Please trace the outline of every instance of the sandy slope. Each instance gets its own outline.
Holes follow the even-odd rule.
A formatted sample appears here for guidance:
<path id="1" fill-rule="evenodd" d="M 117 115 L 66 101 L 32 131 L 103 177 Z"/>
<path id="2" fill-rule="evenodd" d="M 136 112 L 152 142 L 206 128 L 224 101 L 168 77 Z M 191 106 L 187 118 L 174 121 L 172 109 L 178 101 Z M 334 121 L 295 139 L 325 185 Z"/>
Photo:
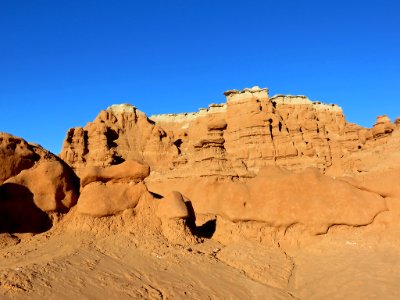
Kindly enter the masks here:
<path id="1" fill-rule="evenodd" d="M 154 299 L 248 299 L 291 299 L 290 294 L 284 290 L 263 284 L 249 278 L 241 271 L 218 260 L 215 255 L 222 247 L 218 242 L 208 241 L 193 247 L 171 246 L 164 240 L 155 238 L 145 241 L 128 232 L 114 234 L 110 236 L 97 237 L 91 233 L 72 232 L 68 233 L 50 233 L 35 236 L 16 245 L 5 248 L 0 253 L 0 294 L 3 298 L 58 299 L 106 299 L 110 298 L 121 299 L 133 298 Z"/>
<path id="2" fill-rule="evenodd" d="M 165 238 L 145 233 L 135 233 L 126 228 L 120 232 L 105 233 L 54 229 L 47 233 L 25 238 L 21 243 L 0 249 L 0 296 L 5 299 L 141 299 L 341 299 L 399 299 L 400 259 L 396 244 L 369 239 L 364 233 L 348 232 L 344 234 L 323 236 L 309 245 L 298 249 L 294 248 L 285 252 L 279 248 L 262 245 L 248 241 L 224 245 L 214 240 L 206 240 L 202 243 L 184 246 L 170 244 Z"/>

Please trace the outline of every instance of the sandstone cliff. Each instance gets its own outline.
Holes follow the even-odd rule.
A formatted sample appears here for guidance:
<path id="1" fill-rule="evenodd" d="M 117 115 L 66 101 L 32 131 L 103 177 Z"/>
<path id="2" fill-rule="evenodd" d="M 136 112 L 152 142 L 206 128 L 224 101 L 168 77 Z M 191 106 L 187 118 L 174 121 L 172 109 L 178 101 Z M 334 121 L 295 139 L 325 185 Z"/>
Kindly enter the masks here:
<path id="1" fill-rule="evenodd" d="M 269 97 L 267 88 L 254 87 L 240 91 L 234 89 L 225 93 L 227 100 L 225 104 L 212 104 L 196 113 L 156 115 L 149 117 L 131 105 L 114 105 L 101 112 L 93 122 L 87 124 L 84 128 L 78 127 L 69 130 L 60 155 L 68 164 L 78 171 L 85 166 L 109 166 L 130 159 L 142 161 L 150 165 L 152 172 L 149 180 L 162 180 L 170 178 L 179 178 L 212 176 L 221 178 L 252 178 L 263 166 L 276 165 L 291 170 L 301 170 L 305 167 L 316 167 L 324 172 L 344 156 L 361 151 L 375 140 L 389 136 L 397 126 L 384 117 L 380 117 L 373 128 L 369 129 L 347 122 L 340 107 L 311 101 L 305 96 L 278 95 Z"/>

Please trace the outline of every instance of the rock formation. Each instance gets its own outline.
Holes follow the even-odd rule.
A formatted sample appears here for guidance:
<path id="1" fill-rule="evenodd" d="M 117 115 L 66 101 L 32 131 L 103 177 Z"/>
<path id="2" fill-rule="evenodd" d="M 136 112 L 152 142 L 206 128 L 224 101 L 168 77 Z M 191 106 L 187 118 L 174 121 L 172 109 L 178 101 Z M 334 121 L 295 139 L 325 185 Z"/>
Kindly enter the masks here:
<path id="1" fill-rule="evenodd" d="M 114 105 L 99 114 L 96 119 L 85 127 L 70 129 L 60 156 L 80 174 L 83 189 L 77 211 L 96 216 L 113 215 L 127 208 L 136 206 L 141 195 L 149 189 L 153 196 L 165 196 L 155 212 L 164 224 L 170 224 L 171 219 L 187 220 L 187 206 L 194 210 L 190 223 L 197 216 L 206 216 L 206 221 L 218 216 L 232 223 L 258 222 L 280 231 L 295 227 L 314 235 L 324 234 L 334 225 L 359 227 L 369 225 L 380 215 L 388 211 L 388 206 L 397 206 L 386 199 L 389 195 L 397 194 L 397 189 L 390 188 L 400 165 L 398 153 L 400 131 L 398 121 L 393 123 L 385 116 L 378 117 L 375 125 L 369 129 L 347 122 L 340 107 L 311 100 L 304 96 L 278 95 L 270 97 L 266 88 L 255 87 L 242 90 L 225 91 L 226 103 L 212 105 L 195 113 L 157 115 L 149 117 L 129 104 Z M 367 188 L 377 171 L 389 178 L 386 183 L 370 185 L 371 189 Z M 384 156 L 398 167 L 391 171 L 384 168 L 378 163 Z M 130 187 L 126 185 L 118 186 L 117 178 L 132 176 Z M 151 172 L 147 169 L 140 164 L 149 164 Z M 376 155 L 377 148 L 382 155 Z M 138 180 L 132 181 L 136 175 Z"/>
<path id="2" fill-rule="evenodd" d="M 27 142 L 21 139 L 5 133 L 0 133 L 0 158 L 1 162 L 0 167 L 0 184 L 2 184 L 5 180 L 16 175 L 23 170 L 32 167 L 38 159 L 37 155 L 32 148 Z"/>
<path id="3" fill-rule="evenodd" d="M 313 235 L 324 234 L 334 225 L 362 226 L 372 223 L 377 215 L 387 210 L 385 198 L 375 192 L 369 192 L 360 186 L 360 188 L 341 180 L 336 180 L 322 174 L 316 169 L 307 169 L 297 174 L 282 170 L 278 167 L 264 167 L 256 177 L 245 182 L 220 182 L 208 179 L 198 179 L 176 182 L 150 184 L 150 188 L 162 194 L 168 193 L 170 189 L 180 190 L 191 202 L 197 214 L 210 215 L 217 215 L 234 223 L 243 222 L 260 222 L 276 229 L 286 231 L 293 226 L 300 226 L 305 231 Z"/>
<path id="4" fill-rule="evenodd" d="M 277 95 L 269 98 L 268 89 L 254 88 L 239 91 L 235 90 L 226 92 L 227 102 L 223 104 L 212 104 L 207 108 L 195 113 L 156 115 L 149 118 L 131 105 L 115 105 L 100 113 L 94 121 L 82 128 L 72 128 L 68 133 L 60 156 L 71 166 L 78 171 L 87 166 L 108 166 L 132 159 L 143 161 L 150 165 L 152 172 L 148 180 L 212 176 L 220 178 L 233 178 L 242 179 L 254 177 L 263 166 L 276 165 L 291 170 L 301 170 L 305 167 L 317 167 L 323 172 L 347 154 L 360 151 L 369 140 L 390 135 L 397 126 L 381 116 L 372 130 L 347 122 L 340 107 L 311 101 L 304 96 L 291 96 Z"/>
<path id="5" fill-rule="evenodd" d="M 177 154 L 177 150 L 163 129 L 156 125 L 132 105 L 124 104 L 122 105 L 115 105 L 100 113 L 92 123 L 87 124 L 85 128 L 78 127 L 69 130 L 60 157 L 65 161 L 76 169 L 86 166 L 108 166 L 121 163 L 126 160 L 131 160 L 144 161 L 152 166 L 157 165 L 162 169 L 166 166 L 173 156 Z"/>
<path id="6" fill-rule="evenodd" d="M 149 167 L 134 161 L 126 161 L 118 165 L 105 168 L 95 167 L 87 168 L 81 178 L 81 185 L 82 189 L 77 208 L 79 213 L 97 217 L 110 216 L 115 215 L 127 209 L 132 209 L 136 207 L 142 197 L 151 197 L 143 181 L 149 174 Z"/>
<path id="7" fill-rule="evenodd" d="M 354 299 L 385 295 L 397 300 L 400 291 L 397 284 L 400 274 L 394 266 L 399 264 L 400 202 L 400 118 L 393 123 L 387 116 L 379 116 L 371 130 L 347 122 L 340 107 L 310 100 L 304 96 L 277 95 L 270 98 L 266 87 L 225 91 L 226 103 L 214 104 L 195 113 L 157 115 L 149 117 L 130 104 L 114 105 L 101 112 L 92 123 L 69 130 L 59 158 L 41 147 L 5 133 L 0 133 L 0 297 L 18 296 L 38 298 L 108 298 L 112 297 L 157 299 L 192 298 L 309 299 L 345 298 Z"/>
<path id="8" fill-rule="evenodd" d="M 56 156 L 41 147 L 37 145 L 31 144 L 21 139 L 5 133 L 0 133 L 0 166 L 1 170 L 0 201 L 0 232 L 4 231 L 9 232 L 38 232 L 46 230 L 51 226 L 51 219 L 49 214 L 54 213 L 65 213 L 76 204 L 79 193 L 79 180 L 70 167 Z"/>

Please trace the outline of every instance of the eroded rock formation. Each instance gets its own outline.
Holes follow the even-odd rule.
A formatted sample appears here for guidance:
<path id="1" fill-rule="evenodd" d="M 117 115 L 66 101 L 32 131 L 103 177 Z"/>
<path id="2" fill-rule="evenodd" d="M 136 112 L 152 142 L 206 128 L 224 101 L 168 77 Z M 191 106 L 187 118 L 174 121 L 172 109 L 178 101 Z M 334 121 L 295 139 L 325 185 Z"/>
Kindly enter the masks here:
<path id="1" fill-rule="evenodd" d="M 0 295 L 37 298 L 56 295 L 59 299 L 86 296 L 90 298 L 119 297 L 166 299 L 173 298 L 233 298 L 326 299 L 335 295 L 340 298 L 367 298 L 373 295 L 398 297 L 397 272 L 400 225 L 400 190 L 398 180 L 400 173 L 400 119 L 393 123 L 385 116 L 380 116 L 371 130 L 347 122 L 340 107 L 311 101 L 303 96 L 268 96 L 268 89 L 255 88 L 227 91 L 227 103 L 212 105 L 195 113 L 147 116 L 131 105 L 115 105 L 100 113 L 95 120 L 83 128 L 74 128 L 68 132 L 61 156 L 70 166 L 43 148 L 7 134 L 0 134 Z"/>
<path id="2" fill-rule="evenodd" d="M 312 235 L 326 233 L 331 226 L 338 225 L 359 226 L 371 224 L 376 216 L 387 210 L 385 199 L 377 193 L 365 191 L 362 187 L 358 188 L 342 180 L 336 180 L 321 174 L 318 169 L 307 169 L 299 173 L 293 173 L 283 170 L 278 167 L 264 167 L 256 177 L 245 182 L 220 182 L 209 179 L 196 179 L 165 184 L 150 184 L 150 188 L 164 194 L 171 189 L 180 190 L 192 203 L 195 208 L 196 213 L 206 215 L 217 215 L 233 222 L 260 222 L 274 228 L 281 229 L 285 231 L 292 226 L 299 225 Z"/>
<path id="3" fill-rule="evenodd" d="M 79 127 L 70 129 L 65 140 L 62 152 L 60 157 L 76 169 L 86 166 L 108 166 L 121 163 L 126 160 L 131 160 L 144 161 L 153 166 L 157 165 L 161 169 L 165 168 L 171 160 L 173 156 L 177 154 L 177 150 L 163 129 L 156 125 L 143 113 L 131 105 L 126 104 L 122 105 L 115 105 L 100 113 L 94 121 L 88 124 L 83 128 Z"/>
<path id="4" fill-rule="evenodd" d="M 396 127 L 387 117 L 379 117 L 375 126 L 369 129 L 347 122 L 340 107 L 311 101 L 304 96 L 289 96 L 279 95 L 269 98 L 268 89 L 253 88 L 240 91 L 234 90 L 226 92 L 227 102 L 223 104 L 213 104 L 197 113 L 156 115 L 149 118 L 131 105 L 115 105 L 100 113 L 96 119 L 83 128 L 72 128 L 68 133 L 60 156 L 77 171 L 87 166 L 108 166 L 132 159 L 143 161 L 150 165 L 152 172 L 148 180 L 212 176 L 222 178 L 250 178 L 255 176 L 263 166 L 276 165 L 291 170 L 301 170 L 305 167 L 317 167 L 323 172 L 344 156 L 362 150 L 369 141 L 390 135 Z"/>
<path id="5" fill-rule="evenodd" d="M 131 105 L 115 105 L 100 113 L 98 117 L 84 128 L 71 129 L 68 134 L 61 155 L 81 176 L 84 186 L 91 177 L 88 172 L 97 176 L 93 166 L 103 166 L 110 170 L 123 167 L 126 163 L 116 166 L 111 165 L 134 159 L 149 165 L 151 172 L 145 176 L 146 185 L 154 195 L 167 196 L 155 212 L 166 223 L 167 215 L 179 215 L 183 220 L 186 215 L 183 199 L 187 199 L 197 215 L 219 216 L 230 222 L 260 222 L 278 230 L 299 226 L 312 235 L 326 233 L 333 225 L 364 226 L 372 223 L 376 217 L 388 210 L 385 198 L 392 193 L 391 185 L 393 176 L 377 162 L 383 158 L 375 154 L 376 150 L 400 166 L 398 155 L 399 137 L 398 122 L 392 123 L 386 115 L 378 117 L 375 125 L 369 129 L 347 122 L 340 106 L 310 100 L 304 96 L 279 95 L 269 97 L 267 88 L 252 87 L 241 91 L 231 90 L 224 93 L 227 99 L 225 104 L 212 104 L 196 113 L 156 115 L 148 117 Z M 91 195 L 106 195 L 87 201 L 84 187 L 81 206 L 87 202 L 94 203 L 112 196 L 107 194 L 107 183 L 98 182 L 91 186 Z M 373 189 L 369 190 L 365 185 L 375 176 L 363 173 L 378 169 L 389 178 L 385 184 L 371 185 Z M 112 209 L 96 215 L 114 214 L 116 210 Z M 137 167 L 125 167 L 126 172 Z M 352 176 L 339 179 L 329 177 Z M 87 213 L 94 210 L 88 206 Z"/>
<path id="6" fill-rule="evenodd" d="M 57 157 L 48 151 L 37 145 L 31 144 L 20 138 L 4 133 L 0 133 L 0 167 L 1 171 L 0 192 L 0 232 L 4 231 L 9 232 L 40 232 L 51 228 L 51 219 L 49 214 L 54 213 L 65 213 L 76 204 L 79 194 L 79 180 L 71 168 Z"/>
<path id="7" fill-rule="evenodd" d="M 132 209 L 136 207 L 142 197 L 151 197 L 143 181 L 149 174 L 149 166 L 141 164 L 136 161 L 126 161 L 118 165 L 104 168 L 96 167 L 87 168 L 81 178 L 81 184 L 82 190 L 77 207 L 77 211 L 82 214 L 97 217 L 110 216 L 115 215 L 127 209 Z"/>

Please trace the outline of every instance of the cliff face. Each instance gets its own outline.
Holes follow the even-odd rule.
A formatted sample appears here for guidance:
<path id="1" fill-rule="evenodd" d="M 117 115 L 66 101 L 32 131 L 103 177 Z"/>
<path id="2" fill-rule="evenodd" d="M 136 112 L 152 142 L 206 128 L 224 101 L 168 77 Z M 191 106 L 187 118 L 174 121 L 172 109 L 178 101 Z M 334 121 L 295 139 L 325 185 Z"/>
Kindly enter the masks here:
<path id="1" fill-rule="evenodd" d="M 324 171 L 341 158 L 351 153 L 363 151 L 365 147 L 377 139 L 383 139 L 392 134 L 396 127 L 385 117 L 378 118 L 377 124 L 370 130 L 347 122 L 340 107 L 311 101 L 304 96 L 289 96 L 279 95 L 269 98 L 268 89 L 254 88 L 239 91 L 232 90 L 225 93 L 227 100 L 225 104 L 212 104 L 207 108 L 195 113 L 147 116 L 131 105 L 115 105 L 100 113 L 95 120 L 84 127 L 69 129 L 60 157 L 77 170 L 87 166 L 108 166 L 132 159 L 143 161 L 150 165 L 152 172 L 150 178 L 155 180 L 171 178 L 207 176 L 230 178 L 245 178 L 254 177 L 263 166 L 276 165 L 292 170 L 299 170 L 309 167 L 316 167 Z"/>
<path id="2" fill-rule="evenodd" d="M 69 129 L 60 157 L 76 169 L 79 169 L 86 166 L 108 166 L 118 164 L 126 160 L 132 159 L 147 162 L 153 166 L 156 165 L 161 169 L 168 165 L 177 154 L 178 149 L 173 144 L 171 138 L 167 135 L 163 129 L 147 118 L 146 115 L 138 110 L 133 106 L 126 104 L 112 106 L 100 113 L 93 122 L 87 124 L 84 128 L 80 127 Z"/>

